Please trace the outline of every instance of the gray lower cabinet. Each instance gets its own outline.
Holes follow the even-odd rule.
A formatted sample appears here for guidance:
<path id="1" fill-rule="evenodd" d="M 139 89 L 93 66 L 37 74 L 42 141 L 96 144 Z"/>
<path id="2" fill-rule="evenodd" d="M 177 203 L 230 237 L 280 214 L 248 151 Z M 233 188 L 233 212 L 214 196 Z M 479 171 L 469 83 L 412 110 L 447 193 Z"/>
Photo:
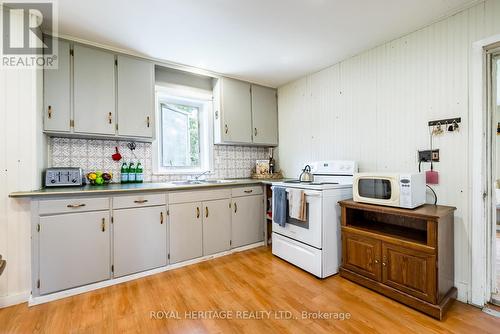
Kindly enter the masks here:
<path id="1" fill-rule="evenodd" d="M 202 216 L 202 202 L 194 202 L 190 203 L 173 204 L 169 205 L 170 217 L 170 231 L 169 235 L 170 255 L 170 262 L 175 263 L 203 256 L 203 248 L 202 243 L 203 239 Z"/>
<path id="2" fill-rule="evenodd" d="M 114 277 L 118 277 L 135 273 L 167 265 L 167 231 L 166 206 L 154 206 L 152 207 L 136 208 L 113 210 L 113 255 Z"/>
<path id="3" fill-rule="evenodd" d="M 39 233 L 38 237 L 39 255 L 39 294 L 45 294 L 109 279 L 111 271 L 110 260 L 111 236 L 109 226 L 109 211 L 99 211 L 95 212 L 87 212 L 39 217 Z"/>
<path id="4" fill-rule="evenodd" d="M 217 200 L 203 202 L 203 255 L 209 255 L 225 251 L 230 249 L 231 227 L 231 217 L 229 205 L 230 201 L 229 199 L 223 199 Z"/>
<path id="5" fill-rule="evenodd" d="M 263 200 L 263 195 L 254 195 L 250 196 L 246 196 L 233 198 L 231 226 L 232 240 L 232 247 L 238 247 L 262 241 L 264 238 L 264 225 L 263 221 L 264 217 Z"/>

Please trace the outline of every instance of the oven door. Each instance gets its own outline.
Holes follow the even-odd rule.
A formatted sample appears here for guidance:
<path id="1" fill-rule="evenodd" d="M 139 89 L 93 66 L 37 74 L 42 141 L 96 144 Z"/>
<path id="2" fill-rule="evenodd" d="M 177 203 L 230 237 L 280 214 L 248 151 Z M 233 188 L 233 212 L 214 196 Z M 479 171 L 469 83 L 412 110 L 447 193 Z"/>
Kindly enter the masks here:
<path id="1" fill-rule="evenodd" d="M 320 249 L 322 248 L 322 192 L 313 190 L 304 190 L 306 201 L 306 221 L 301 221 L 291 218 L 288 213 L 288 198 L 287 201 L 287 222 L 284 227 L 279 225 L 273 221 L 272 228 L 273 231 L 282 235 L 307 244 Z M 273 200 L 273 212 L 275 212 L 274 208 L 275 204 Z M 288 194 L 290 188 L 286 188 Z"/>

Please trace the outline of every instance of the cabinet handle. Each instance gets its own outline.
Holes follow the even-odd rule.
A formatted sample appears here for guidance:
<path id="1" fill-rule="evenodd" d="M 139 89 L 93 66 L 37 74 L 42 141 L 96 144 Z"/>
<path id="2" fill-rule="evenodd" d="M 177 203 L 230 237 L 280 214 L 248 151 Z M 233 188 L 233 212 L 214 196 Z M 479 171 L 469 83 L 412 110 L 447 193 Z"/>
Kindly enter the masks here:
<path id="1" fill-rule="evenodd" d="M 375 259 L 375 264 L 378 264 L 379 262 L 379 260 Z"/>
<path id="2" fill-rule="evenodd" d="M 228 127 L 226 123 L 225 126 L 225 134 L 228 134 Z"/>
<path id="3" fill-rule="evenodd" d="M 163 212 L 160 212 L 160 224 L 163 224 L 164 219 L 163 214 Z"/>
<path id="4" fill-rule="evenodd" d="M 235 201 L 234 206 L 234 213 L 238 212 L 237 211 L 237 204 Z"/>
<path id="5" fill-rule="evenodd" d="M 196 209 L 196 217 L 199 218 L 200 216 L 200 209 L 198 206 Z"/>
<path id="6" fill-rule="evenodd" d="M 48 107 L 48 118 L 51 119 L 52 115 L 52 109 L 50 105 Z"/>
<path id="7" fill-rule="evenodd" d="M 147 203 L 149 201 L 147 200 L 134 200 L 134 203 L 141 204 Z"/>
<path id="8" fill-rule="evenodd" d="M 246 190 L 243 192 L 247 193 L 251 193 L 254 191 L 252 190 Z"/>
<path id="9" fill-rule="evenodd" d="M 105 227 L 105 218 L 102 218 L 102 221 L 101 226 L 102 232 L 105 232 L 106 228 Z"/>
<path id="10" fill-rule="evenodd" d="M 381 263 L 383 264 L 381 265 L 386 266 L 386 263 L 384 262 Z"/>
<path id="11" fill-rule="evenodd" d="M 112 124 L 112 114 L 110 111 L 108 115 L 108 120 L 109 124 Z"/>
<path id="12" fill-rule="evenodd" d="M 256 138 L 257 134 L 257 128 L 254 128 L 254 135 Z"/>
<path id="13" fill-rule="evenodd" d="M 66 206 L 69 208 L 78 208 L 86 206 L 86 204 L 82 203 L 80 204 L 70 204 Z"/>
<path id="14" fill-rule="evenodd" d="M 147 116 L 147 126 L 149 129 L 150 125 L 150 118 L 151 117 Z"/>
<path id="15" fill-rule="evenodd" d="M 218 110 L 216 110 L 215 113 L 215 119 L 218 119 Z"/>
<path id="16" fill-rule="evenodd" d="M 209 215 L 209 211 L 208 207 L 205 207 L 205 216 L 207 219 Z"/>

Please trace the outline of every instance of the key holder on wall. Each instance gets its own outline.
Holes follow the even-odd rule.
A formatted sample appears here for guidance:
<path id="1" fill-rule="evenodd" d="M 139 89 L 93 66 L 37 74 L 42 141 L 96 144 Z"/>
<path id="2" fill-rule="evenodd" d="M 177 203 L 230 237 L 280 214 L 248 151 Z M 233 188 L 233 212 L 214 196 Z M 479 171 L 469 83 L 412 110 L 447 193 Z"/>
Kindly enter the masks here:
<path id="1" fill-rule="evenodd" d="M 430 121 L 428 122 L 428 126 L 431 127 L 431 132 L 433 136 L 444 134 L 446 130 L 446 132 L 458 132 L 460 129 L 459 123 L 461 123 L 461 118 L 459 117 L 457 118 L 445 119 Z"/>

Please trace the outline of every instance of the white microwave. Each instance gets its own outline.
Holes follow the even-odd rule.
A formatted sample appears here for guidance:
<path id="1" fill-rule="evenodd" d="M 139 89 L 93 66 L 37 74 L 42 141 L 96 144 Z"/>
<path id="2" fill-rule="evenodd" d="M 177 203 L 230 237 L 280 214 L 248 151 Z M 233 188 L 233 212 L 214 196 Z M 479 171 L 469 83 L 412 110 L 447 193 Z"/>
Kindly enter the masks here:
<path id="1" fill-rule="evenodd" d="M 404 174 L 386 173 L 358 173 L 354 175 L 353 186 L 353 201 L 388 206 L 413 209 L 426 203 L 426 179 L 424 173 L 408 173 Z"/>

